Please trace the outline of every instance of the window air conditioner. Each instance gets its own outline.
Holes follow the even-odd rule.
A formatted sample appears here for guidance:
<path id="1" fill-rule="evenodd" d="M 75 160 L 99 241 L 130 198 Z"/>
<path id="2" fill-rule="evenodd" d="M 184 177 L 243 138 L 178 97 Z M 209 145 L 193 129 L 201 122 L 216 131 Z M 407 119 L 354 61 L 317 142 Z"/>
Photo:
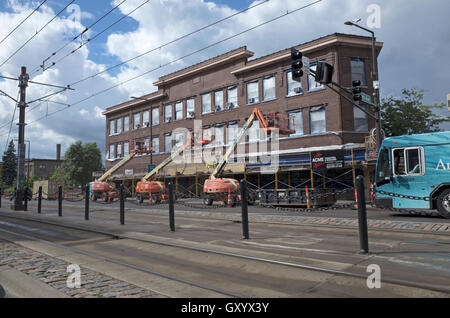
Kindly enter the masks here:
<path id="1" fill-rule="evenodd" d="M 171 122 L 172 118 L 171 117 L 167 117 L 166 120 L 166 122 Z"/>
<path id="2" fill-rule="evenodd" d="M 300 87 L 296 87 L 295 89 L 294 87 L 294 91 L 297 95 L 298 94 L 302 93 L 302 89 Z"/>
<path id="3" fill-rule="evenodd" d="M 146 122 L 144 123 L 146 127 L 149 127 L 149 122 Z"/>
<path id="4" fill-rule="evenodd" d="M 219 106 L 215 106 L 215 112 L 221 111 L 221 107 Z"/>
<path id="5" fill-rule="evenodd" d="M 249 104 L 255 103 L 255 98 L 249 98 L 248 101 Z"/>
<path id="6" fill-rule="evenodd" d="M 191 111 L 189 111 L 187 117 L 188 118 L 194 118 L 195 116 L 195 112 Z"/>
<path id="7" fill-rule="evenodd" d="M 233 109 L 234 108 L 234 104 L 231 102 L 230 101 L 227 105 L 227 109 Z"/>
<path id="8" fill-rule="evenodd" d="M 140 124 L 137 124 L 136 127 L 136 129 L 139 129 L 140 128 Z"/>

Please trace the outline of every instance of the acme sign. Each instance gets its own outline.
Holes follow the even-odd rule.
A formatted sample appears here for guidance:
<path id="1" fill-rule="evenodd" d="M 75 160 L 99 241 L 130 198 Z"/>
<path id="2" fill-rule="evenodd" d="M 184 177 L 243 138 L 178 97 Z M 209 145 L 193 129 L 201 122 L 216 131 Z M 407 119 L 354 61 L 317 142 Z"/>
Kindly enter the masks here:
<path id="1" fill-rule="evenodd" d="M 450 172 L 450 163 L 444 163 L 442 159 L 440 159 L 437 165 L 436 170 L 449 170 Z"/>

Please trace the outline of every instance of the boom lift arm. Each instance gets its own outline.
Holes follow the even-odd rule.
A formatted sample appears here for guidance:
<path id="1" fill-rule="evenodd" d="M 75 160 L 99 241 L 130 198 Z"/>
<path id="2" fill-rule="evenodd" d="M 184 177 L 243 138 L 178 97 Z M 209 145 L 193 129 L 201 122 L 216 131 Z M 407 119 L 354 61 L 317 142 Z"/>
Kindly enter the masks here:
<path id="1" fill-rule="evenodd" d="M 151 171 L 145 175 L 142 179 L 142 181 L 145 181 L 150 180 L 153 176 L 157 175 L 160 171 L 174 160 L 177 156 L 181 155 L 184 151 L 190 147 L 191 147 L 191 142 L 188 142 L 182 147 L 171 153 L 171 155 L 162 162 Z"/>
<path id="2" fill-rule="evenodd" d="M 215 179 L 219 177 L 222 173 L 225 167 L 228 162 L 231 155 L 234 151 L 241 140 L 245 135 L 245 134 L 251 127 L 256 119 L 260 122 L 260 127 L 266 131 L 270 131 L 273 129 L 280 129 L 280 133 L 285 134 L 289 134 L 294 132 L 293 130 L 289 130 L 289 127 L 279 127 L 275 122 L 277 119 L 277 114 L 272 113 L 267 116 L 267 121 L 266 119 L 258 108 L 254 108 L 252 113 L 234 140 L 232 145 L 228 148 L 224 156 L 210 176 L 210 179 Z"/>

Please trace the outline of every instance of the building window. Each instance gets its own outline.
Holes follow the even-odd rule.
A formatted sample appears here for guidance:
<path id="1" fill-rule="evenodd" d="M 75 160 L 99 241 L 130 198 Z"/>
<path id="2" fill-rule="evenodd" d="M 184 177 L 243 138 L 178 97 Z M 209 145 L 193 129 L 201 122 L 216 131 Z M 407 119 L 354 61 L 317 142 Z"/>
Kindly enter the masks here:
<path id="1" fill-rule="evenodd" d="M 157 107 L 152 109 L 152 126 L 160 125 L 159 124 L 159 108 Z"/>
<path id="2" fill-rule="evenodd" d="M 214 129 L 214 133 L 215 145 L 218 146 L 223 146 L 224 144 L 224 126 L 222 125 L 218 126 L 215 126 Z"/>
<path id="3" fill-rule="evenodd" d="M 206 114 L 211 112 L 211 93 L 206 94 L 202 95 L 202 114 Z"/>
<path id="4" fill-rule="evenodd" d="M 191 98 L 186 100 L 186 117 L 189 118 L 194 118 L 195 114 L 195 98 Z"/>
<path id="5" fill-rule="evenodd" d="M 227 108 L 229 109 L 239 107 L 238 105 L 237 90 L 237 86 L 235 86 L 227 89 Z"/>
<path id="6" fill-rule="evenodd" d="M 289 116 L 293 118 L 295 133 L 290 135 L 291 136 L 295 136 L 304 135 L 303 122 L 303 114 L 302 110 L 298 110 L 290 112 L 289 111 Z"/>
<path id="7" fill-rule="evenodd" d="M 147 110 L 148 111 L 144 111 L 143 114 L 143 127 L 149 127 L 149 111 Z"/>
<path id="8" fill-rule="evenodd" d="M 177 104 L 176 102 L 175 109 L 175 120 L 182 120 L 183 118 L 183 104 L 182 102 L 178 102 Z"/>
<path id="9" fill-rule="evenodd" d="M 310 124 L 311 134 L 318 133 L 326 132 L 326 112 L 325 107 L 321 106 L 317 107 L 312 107 L 310 110 Z"/>
<path id="10" fill-rule="evenodd" d="M 115 159 L 115 146 L 114 144 L 110 144 L 109 146 L 109 150 L 108 159 L 112 160 Z"/>
<path id="11" fill-rule="evenodd" d="M 223 90 L 219 90 L 221 91 L 215 91 L 214 94 L 214 99 L 215 111 L 218 111 L 223 110 L 224 107 L 223 102 Z"/>
<path id="12" fill-rule="evenodd" d="M 247 83 L 247 104 L 254 104 L 259 102 L 259 82 L 257 81 L 253 81 L 255 82 L 251 82 Z"/>
<path id="13" fill-rule="evenodd" d="M 117 146 L 117 158 L 122 158 L 122 144 L 118 143 Z"/>
<path id="14" fill-rule="evenodd" d="M 227 127 L 227 145 L 231 145 L 234 141 L 234 140 L 237 136 L 238 132 L 238 123 L 229 123 Z"/>
<path id="15" fill-rule="evenodd" d="M 254 121 L 248 132 L 249 139 L 249 143 L 250 142 L 258 141 L 259 139 L 259 131 L 260 125 L 259 121 Z"/>
<path id="16" fill-rule="evenodd" d="M 276 76 L 273 76 L 263 79 L 263 100 L 266 101 L 276 99 L 276 87 L 275 82 L 276 84 L 275 77 Z"/>
<path id="17" fill-rule="evenodd" d="M 129 116 L 125 116 L 127 117 L 124 117 L 124 124 L 123 131 L 125 132 L 129 131 Z"/>
<path id="18" fill-rule="evenodd" d="M 129 154 L 129 142 L 124 142 L 124 156 L 130 155 Z"/>
<path id="19" fill-rule="evenodd" d="M 172 106 L 170 103 L 169 105 L 165 105 L 164 110 L 165 108 L 165 122 L 167 123 L 172 121 Z"/>
<path id="20" fill-rule="evenodd" d="M 213 127 L 204 127 L 202 131 L 202 140 L 204 140 L 211 141 L 212 139 L 213 131 Z"/>
<path id="21" fill-rule="evenodd" d="M 303 91 L 301 82 L 295 81 L 292 78 L 292 71 L 290 70 L 286 72 L 287 94 L 288 97 L 303 94 Z"/>
<path id="22" fill-rule="evenodd" d="M 140 113 L 135 113 L 134 115 L 133 122 L 133 126 L 134 124 L 133 129 L 135 130 L 140 128 L 141 127 L 140 122 Z"/>
<path id="23" fill-rule="evenodd" d="M 114 134 L 115 134 L 115 120 L 110 120 L 110 130 L 109 134 L 110 136 Z"/>
<path id="24" fill-rule="evenodd" d="M 122 118 L 118 118 L 120 119 L 117 119 L 116 126 L 116 133 L 118 134 L 122 133 Z"/>
<path id="25" fill-rule="evenodd" d="M 175 140 L 175 148 L 179 148 L 179 147 L 183 146 L 184 142 L 184 138 L 185 134 L 184 132 L 175 132 L 174 138 Z"/>
<path id="26" fill-rule="evenodd" d="M 312 74 L 308 75 L 308 90 L 311 91 L 322 89 L 324 88 L 324 85 L 319 83 L 315 81 L 315 78 Z M 311 69 L 314 73 L 316 71 L 317 67 L 317 63 L 311 63 L 310 66 L 310 71 Z"/>
<path id="27" fill-rule="evenodd" d="M 350 62 L 351 70 L 351 81 L 360 80 L 362 86 L 366 86 L 365 65 L 364 59 L 358 58 L 351 58 Z"/>
<path id="28" fill-rule="evenodd" d="M 171 152 L 172 148 L 172 138 L 171 134 L 166 134 L 165 136 L 164 134 L 165 148 L 165 152 Z"/>
<path id="29" fill-rule="evenodd" d="M 158 153 L 159 153 L 159 136 L 156 136 L 152 138 L 152 148 L 153 152 Z"/>
<path id="30" fill-rule="evenodd" d="M 150 147 L 150 137 L 148 137 L 144 139 L 144 147 L 145 149 L 149 149 Z"/>
<path id="31" fill-rule="evenodd" d="M 357 107 L 355 105 L 354 108 L 354 112 L 353 110 L 354 116 L 354 130 L 357 132 L 367 132 L 369 129 L 368 115 Z M 359 106 L 367 111 L 368 109 L 367 105 L 361 105 Z"/>

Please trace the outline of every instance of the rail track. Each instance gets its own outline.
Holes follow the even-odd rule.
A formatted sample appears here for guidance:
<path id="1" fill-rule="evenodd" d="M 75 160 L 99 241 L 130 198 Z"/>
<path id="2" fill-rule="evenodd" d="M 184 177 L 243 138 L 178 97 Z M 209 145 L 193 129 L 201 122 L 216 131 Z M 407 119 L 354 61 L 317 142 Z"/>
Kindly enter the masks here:
<path id="1" fill-rule="evenodd" d="M 281 270 L 284 268 L 289 268 L 301 271 L 306 271 L 319 272 L 323 274 L 328 274 L 332 277 L 348 277 L 359 280 L 366 280 L 368 276 L 360 273 L 318 266 L 314 266 L 306 264 L 294 263 L 272 259 L 264 258 L 241 254 L 192 246 L 147 238 L 143 238 L 127 235 L 92 229 L 73 225 L 61 224 L 53 222 L 40 220 L 31 220 L 24 217 L 10 216 L 6 218 L 30 222 L 34 222 L 79 231 L 83 231 L 106 236 L 116 240 L 124 239 L 142 242 L 149 245 L 163 246 L 181 250 L 187 250 L 193 253 L 207 254 L 240 260 L 247 262 L 258 262 L 273 267 L 272 270 Z M 246 298 L 249 296 L 242 293 L 218 287 L 214 285 L 207 284 L 158 271 L 153 270 L 114 258 L 109 257 L 47 240 L 28 234 L 18 232 L 3 224 L 0 224 L 0 232 L 35 241 L 98 259 L 149 274 L 156 275 L 163 278 L 217 293 L 217 294 L 236 298 Z M 393 278 L 383 277 L 381 282 L 400 286 L 418 288 L 424 290 L 434 291 L 448 294 L 450 291 L 450 287 L 446 286 Z"/>

